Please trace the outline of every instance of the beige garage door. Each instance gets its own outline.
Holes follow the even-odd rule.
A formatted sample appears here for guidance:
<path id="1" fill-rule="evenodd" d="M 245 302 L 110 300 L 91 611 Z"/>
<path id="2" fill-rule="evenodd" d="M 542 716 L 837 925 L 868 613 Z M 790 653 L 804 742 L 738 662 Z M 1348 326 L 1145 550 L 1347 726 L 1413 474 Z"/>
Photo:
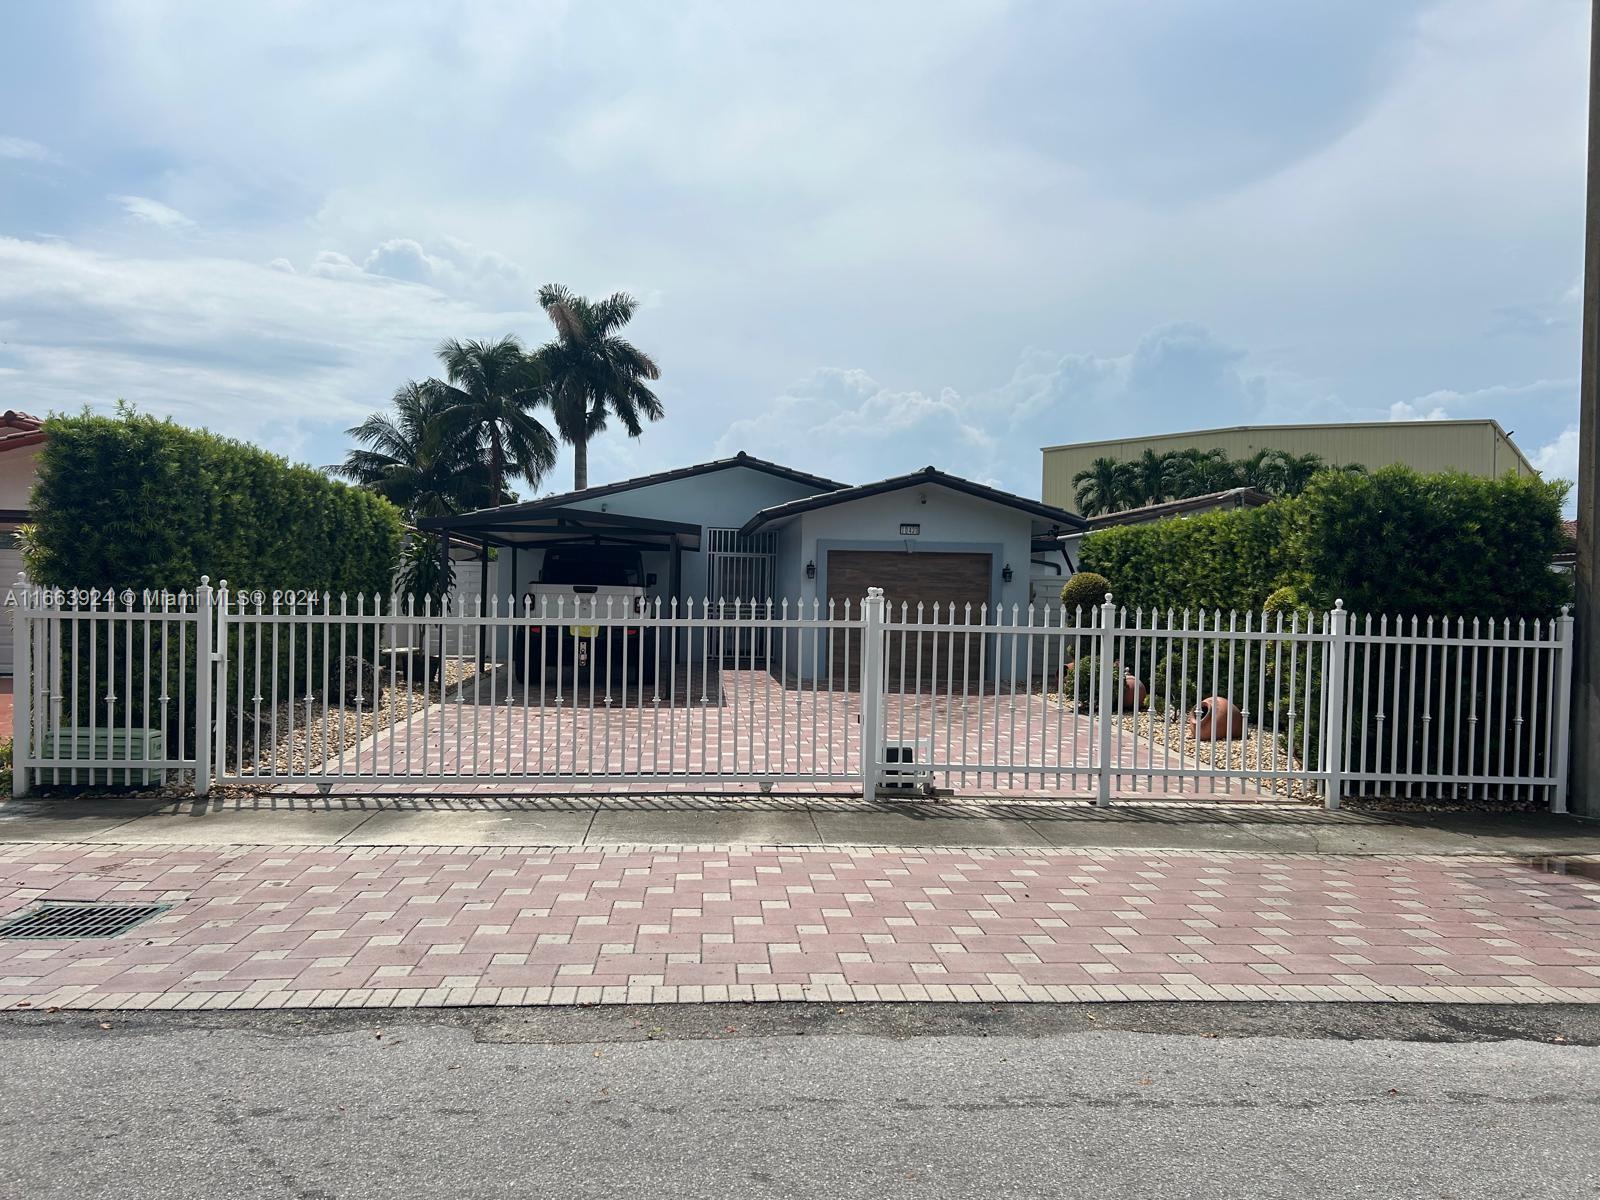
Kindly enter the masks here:
<path id="1" fill-rule="evenodd" d="M 940 604 L 940 622 L 948 622 L 951 604 L 959 614 L 968 603 L 972 606 L 972 621 L 978 622 L 980 606 L 989 603 L 992 574 L 991 554 L 931 552 L 907 554 L 889 551 L 829 551 L 827 561 L 828 598 L 834 601 L 850 600 L 853 614 L 869 587 L 883 587 L 890 612 L 898 615 L 903 602 L 914 616 L 917 603 L 924 604 L 924 620 L 931 622 L 934 603 Z M 891 688 L 899 687 L 902 646 L 904 640 L 906 689 L 911 689 L 916 681 L 917 664 L 920 660 L 924 689 L 931 684 L 935 668 L 942 686 L 953 668 L 954 681 L 959 687 L 964 662 L 959 657 L 951 663 L 951 639 L 924 635 L 919 649 L 916 636 L 891 635 L 888 646 L 888 678 Z M 848 643 L 849 681 L 853 686 L 858 680 L 860 654 L 859 635 L 852 635 Z M 842 638 L 834 641 L 835 678 L 845 678 L 846 641 Z M 975 679 L 978 638 L 961 639 L 969 656 L 968 676 Z"/>

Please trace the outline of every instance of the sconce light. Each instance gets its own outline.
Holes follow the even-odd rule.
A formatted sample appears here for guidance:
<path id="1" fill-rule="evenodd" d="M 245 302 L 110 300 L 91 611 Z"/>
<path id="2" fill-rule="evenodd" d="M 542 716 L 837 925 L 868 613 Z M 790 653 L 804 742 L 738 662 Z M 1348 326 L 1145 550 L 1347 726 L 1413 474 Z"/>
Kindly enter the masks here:
<path id="1" fill-rule="evenodd" d="M 1002 580 L 1006 583 L 1012 582 L 1014 573 L 1011 565 L 1008 563 L 1004 565 L 1002 572 Z"/>
<path id="2" fill-rule="evenodd" d="M 805 574 L 807 579 L 815 580 L 816 576 L 816 565 L 813 559 L 805 564 Z"/>

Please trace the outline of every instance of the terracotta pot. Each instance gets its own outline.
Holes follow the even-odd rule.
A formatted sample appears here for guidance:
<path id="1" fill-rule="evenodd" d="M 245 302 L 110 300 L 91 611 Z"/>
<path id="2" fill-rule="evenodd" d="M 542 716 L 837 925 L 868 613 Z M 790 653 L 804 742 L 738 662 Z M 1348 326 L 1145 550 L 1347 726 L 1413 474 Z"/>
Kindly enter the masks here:
<path id="1" fill-rule="evenodd" d="M 1242 738 L 1245 727 L 1243 714 L 1226 698 L 1215 696 L 1208 696 L 1201 701 L 1190 715 L 1188 725 L 1189 732 L 1197 740 L 1211 741 Z"/>
<path id="2" fill-rule="evenodd" d="M 1122 701 L 1123 711 L 1141 711 L 1148 696 L 1147 688 L 1129 671 L 1124 677 Z"/>

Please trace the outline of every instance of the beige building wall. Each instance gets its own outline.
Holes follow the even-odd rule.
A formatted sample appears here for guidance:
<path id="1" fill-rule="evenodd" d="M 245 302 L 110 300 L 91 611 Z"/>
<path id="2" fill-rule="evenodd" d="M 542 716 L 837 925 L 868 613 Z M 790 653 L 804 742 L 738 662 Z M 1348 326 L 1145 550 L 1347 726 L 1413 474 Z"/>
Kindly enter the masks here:
<path id="1" fill-rule="evenodd" d="M 1043 502 L 1077 512 L 1072 477 L 1102 456 L 1123 460 L 1138 458 L 1147 448 L 1162 453 L 1173 450 L 1222 448 L 1231 458 L 1244 458 L 1262 449 L 1284 450 L 1299 455 L 1315 452 L 1331 465 L 1362 464 L 1370 469 L 1400 463 L 1428 473 L 1453 469 L 1489 477 L 1505 473 L 1538 474 L 1495 420 L 1443 420 L 1435 421 L 1243 426 L 1043 447 Z"/>
<path id="2" fill-rule="evenodd" d="M 43 448 L 41 443 L 0 453 L 0 510 L 27 510 L 30 506 L 30 493 L 37 475 L 37 459 Z"/>

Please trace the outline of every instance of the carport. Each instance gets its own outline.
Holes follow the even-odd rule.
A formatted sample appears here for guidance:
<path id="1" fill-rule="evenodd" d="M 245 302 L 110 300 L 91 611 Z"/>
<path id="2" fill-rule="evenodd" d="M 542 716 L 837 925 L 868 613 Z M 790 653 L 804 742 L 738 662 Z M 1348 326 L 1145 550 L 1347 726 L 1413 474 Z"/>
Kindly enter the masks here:
<path id="1" fill-rule="evenodd" d="M 420 519 L 416 526 L 421 530 L 476 544 L 486 590 L 489 547 L 510 552 L 510 580 L 518 580 L 519 553 L 560 546 L 593 545 L 625 546 L 668 555 L 669 571 L 664 594 L 669 600 L 679 595 L 683 551 L 699 552 L 701 543 L 700 525 L 569 506 L 538 500 L 460 514 Z M 447 552 L 448 539 L 441 538 L 441 555 Z"/>

